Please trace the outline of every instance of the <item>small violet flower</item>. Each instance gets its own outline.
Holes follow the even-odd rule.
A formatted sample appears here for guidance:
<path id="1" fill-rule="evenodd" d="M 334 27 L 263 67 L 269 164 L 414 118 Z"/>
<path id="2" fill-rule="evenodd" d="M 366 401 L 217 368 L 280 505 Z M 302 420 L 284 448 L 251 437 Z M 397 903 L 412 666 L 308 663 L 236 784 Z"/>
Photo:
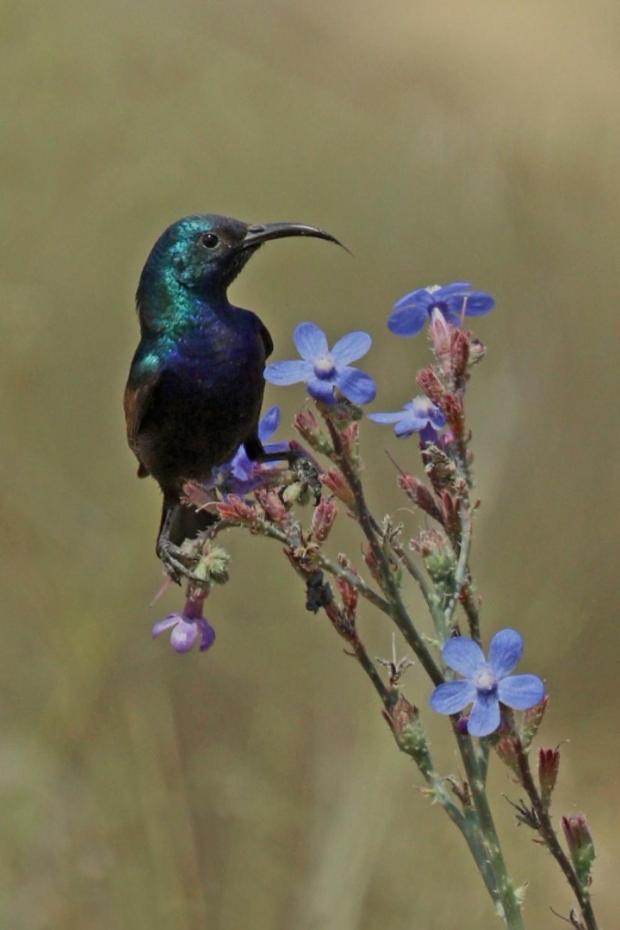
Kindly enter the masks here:
<path id="1" fill-rule="evenodd" d="M 281 413 L 279 406 L 273 405 L 262 418 L 258 427 L 258 436 L 267 453 L 289 452 L 289 443 L 285 441 L 274 443 L 266 443 L 277 431 L 280 425 Z M 227 467 L 238 482 L 252 482 L 256 469 L 259 464 L 250 460 L 243 445 L 241 445 Z M 262 464 L 260 468 L 268 468 L 269 464 Z"/>
<path id="2" fill-rule="evenodd" d="M 443 286 L 436 285 L 418 289 L 404 296 L 395 303 L 393 311 L 388 321 L 388 327 L 394 334 L 409 337 L 418 334 L 430 319 L 434 310 L 438 310 L 447 322 L 455 326 L 460 326 L 463 316 L 479 316 L 488 313 L 495 305 L 494 297 L 484 292 L 473 290 L 470 284 L 465 282 L 456 282 Z"/>
<path id="3" fill-rule="evenodd" d="M 261 463 L 250 460 L 243 445 L 240 445 L 232 459 L 222 465 L 213 468 L 210 479 L 205 486 L 209 488 L 217 488 L 224 494 L 236 494 L 242 496 L 249 493 L 261 485 L 261 473 L 276 467 L 275 463 Z M 279 428 L 281 413 L 279 406 L 275 405 L 268 410 L 259 423 L 258 434 L 266 452 L 288 452 L 290 443 L 286 441 L 275 443 L 266 443 Z"/>
<path id="4" fill-rule="evenodd" d="M 468 721 L 468 731 L 472 736 L 483 737 L 495 731 L 500 725 L 500 702 L 516 710 L 526 710 L 538 704 L 545 695 L 544 684 L 539 677 L 531 674 L 509 675 L 521 659 L 523 648 L 523 639 L 516 630 L 507 628 L 495 634 L 490 643 L 488 662 L 477 643 L 465 636 L 455 637 L 448 640 L 443 647 L 443 658 L 446 665 L 463 675 L 462 679 L 445 682 L 436 687 L 430 699 L 430 705 L 437 712 L 450 715 L 460 712 L 469 704 L 473 705 Z"/>
<path id="5" fill-rule="evenodd" d="M 443 413 L 430 399 L 423 395 L 419 395 L 409 402 L 405 404 L 402 410 L 394 412 L 380 412 L 368 414 L 368 418 L 375 422 L 385 424 L 394 424 L 394 432 L 398 438 L 405 438 L 416 432 L 420 433 L 421 440 L 426 444 L 437 440 L 437 431 L 445 426 L 446 419 Z"/>
<path id="6" fill-rule="evenodd" d="M 162 620 L 155 623 L 152 629 L 152 637 L 155 638 L 171 628 L 170 644 L 177 653 L 182 654 L 190 652 L 200 637 L 200 651 L 204 651 L 210 648 L 215 639 L 215 631 L 204 617 L 202 611 L 203 599 L 196 599 L 188 598 L 182 613 L 172 613 Z"/>
<path id="7" fill-rule="evenodd" d="M 369 352 L 372 342 L 370 335 L 362 331 L 351 332 L 341 338 L 330 351 L 324 332 L 312 322 L 303 322 L 295 328 L 293 338 L 301 359 L 280 361 L 269 364 L 265 370 L 265 379 L 272 384 L 287 385 L 304 381 L 312 397 L 327 404 L 335 402 L 334 392 L 337 388 L 348 400 L 355 404 L 370 403 L 376 397 L 376 387 L 374 381 L 369 375 L 349 365 Z"/>

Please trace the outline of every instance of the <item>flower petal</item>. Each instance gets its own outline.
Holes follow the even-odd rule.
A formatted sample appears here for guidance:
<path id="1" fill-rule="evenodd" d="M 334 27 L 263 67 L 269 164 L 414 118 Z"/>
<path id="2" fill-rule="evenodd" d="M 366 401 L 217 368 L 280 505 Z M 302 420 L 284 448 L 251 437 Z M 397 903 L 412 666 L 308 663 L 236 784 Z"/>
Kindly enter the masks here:
<path id="1" fill-rule="evenodd" d="M 480 668 L 486 664 L 483 652 L 476 642 L 466 636 L 457 636 L 449 639 L 445 644 L 442 651 L 444 662 L 451 668 L 468 678 L 472 677 Z"/>
<path id="2" fill-rule="evenodd" d="M 155 623 L 152 628 L 151 634 L 154 639 L 167 630 L 179 623 L 183 619 L 181 614 L 177 613 L 174 613 L 169 615 L 165 618 Z"/>
<path id="3" fill-rule="evenodd" d="M 420 432 L 426 427 L 427 421 L 424 419 L 417 418 L 409 413 L 405 413 L 399 422 L 395 424 L 394 431 L 398 438 L 404 438 L 411 435 L 416 432 Z"/>
<path id="4" fill-rule="evenodd" d="M 201 638 L 200 647 L 201 652 L 210 648 L 214 643 L 216 636 L 215 630 L 204 617 L 196 621 L 200 631 Z"/>
<path id="5" fill-rule="evenodd" d="M 240 446 L 230 463 L 230 471 L 235 478 L 240 481 L 246 481 L 251 479 L 253 472 L 254 464 L 247 455 L 243 446 Z"/>
<path id="6" fill-rule="evenodd" d="M 456 681 L 447 681 L 437 686 L 430 697 L 430 704 L 433 710 L 439 713 L 446 714 L 453 714 L 462 710 L 469 704 L 476 699 L 477 692 L 474 686 L 465 680 L 458 680 Z"/>
<path id="7" fill-rule="evenodd" d="M 314 358 L 328 353 L 328 346 L 327 339 L 324 332 L 315 324 L 311 322 L 303 322 L 296 327 L 293 334 L 293 339 L 296 347 L 302 359 L 311 362 Z"/>
<path id="8" fill-rule="evenodd" d="M 418 307 L 428 311 L 434 302 L 435 295 L 426 287 L 415 290 L 406 294 L 395 302 L 393 309 L 394 311 L 399 310 L 405 307 Z"/>
<path id="9" fill-rule="evenodd" d="M 358 405 L 368 403 L 374 400 L 376 396 L 376 386 L 374 381 L 370 375 L 356 368 L 346 367 L 337 376 L 336 383 L 342 394 L 351 402 Z"/>
<path id="10" fill-rule="evenodd" d="M 335 385 L 333 381 L 329 380 L 320 379 L 316 377 L 312 376 L 307 382 L 308 391 L 311 396 L 327 404 L 335 403 L 334 390 Z"/>
<path id="11" fill-rule="evenodd" d="M 498 679 L 505 677 L 514 669 L 522 657 L 523 647 L 523 638 L 516 630 L 509 628 L 500 631 L 493 636 L 489 649 L 489 664 Z"/>
<path id="12" fill-rule="evenodd" d="M 509 676 L 501 680 L 498 684 L 498 696 L 500 701 L 512 708 L 518 710 L 525 710 L 531 708 L 543 699 L 545 692 L 544 684 L 538 676 L 529 674 L 523 674 L 514 676 Z"/>
<path id="13" fill-rule="evenodd" d="M 391 412 L 377 412 L 368 414 L 368 419 L 378 423 L 387 424 L 395 423 L 402 419 L 404 415 L 404 411 Z"/>
<path id="14" fill-rule="evenodd" d="M 170 643 L 177 653 L 183 654 L 191 650 L 195 644 L 198 636 L 198 626 L 196 622 L 187 622 L 181 619 L 176 625 L 172 632 L 170 639 Z"/>
<path id="15" fill-rule="evenodd" d="M 361 358 L 370 350 L 372 343 L 372 338 L 367 332 L 361 331 L 354 331 L 344 336 L 336 342 L 330 353 L 334 359 L 337 367 L 341 368 Z"/>
<path id="16" fill-rule="evenodd" d="M 264 373 L 265 380 L 273 384 L 285 386 L 305 380 L 312 374 L 312 367 L 309 362 L 301 360 L 282 360 L 284 361 L 274 362 L 266 366 Z"/>
<path id="17" fill-rule="evenodd" d="M 433 294 L 436 300 L 444 300 L 454 294 L 463 294 L 471 290 L 471 284 L 468 282 L 453 282 L 438 288 L 440 289 Z"/>
<path id="18" fill-rule="evenodd" d="M 468 720 L 468 731 L 470 735 L 478 737 L 486 736 L 493 732 L 499 727 L 500 721 L 500 710 L 498 700 L 496 694 L 483 694 L 479 692 Z"/>
<path id="19" fill-rule="evenodd" d="M 442 429 L 446 423 L 446 419 L 443 413 L 436 405 L 432 405 L 428 417 L 430 424 L 437 430 Z"/>
<path id="20" fill-rule="evenodd" d="M 479 291 L 475 291 L 468 295 L 465 310 L 466 316 L 476 316 L 483 315 L 491 311 L 495 305 L 495 300 L 491 295 Z"/>
<path id="21" fill-rule="evenodd" d="M 429 319 L 428 311 L 425 306 L 413 305 L 400 308 L 393 311 L 388 320 L 388 327 L 390 331 L 396 335 L 410 337 L 417 335 L 423 328 Z"/>
<path id="22" fill-rule="evenodd" d="M 263 443 L 272 436 L 278 429 L 280 422 L 280 409 L 278 405 L 272 405 L 261 419 L 259 424 L 258 431 L 259 438 Z"/>

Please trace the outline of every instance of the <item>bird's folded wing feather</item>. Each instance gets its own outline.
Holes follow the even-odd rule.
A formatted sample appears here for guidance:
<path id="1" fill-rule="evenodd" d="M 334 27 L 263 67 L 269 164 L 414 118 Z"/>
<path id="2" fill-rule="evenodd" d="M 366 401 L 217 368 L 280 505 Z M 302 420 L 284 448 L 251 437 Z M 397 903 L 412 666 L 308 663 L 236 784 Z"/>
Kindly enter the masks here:
<path id="1" fill-rule="evenodd" d="M 138 437 L 144 420 L 149 410 L 153 395 L 153 390 L 161 375 L 162 368 L 156 368 L 150 372 L 147 378 L 142 377 L 137 383 L 130 378 L 125 389 L 124 398 L 124 406 L 128 444 L 136 456 L 139 462 L 138 477 L 145 477 L 150 473 L 140 458 Z"/>

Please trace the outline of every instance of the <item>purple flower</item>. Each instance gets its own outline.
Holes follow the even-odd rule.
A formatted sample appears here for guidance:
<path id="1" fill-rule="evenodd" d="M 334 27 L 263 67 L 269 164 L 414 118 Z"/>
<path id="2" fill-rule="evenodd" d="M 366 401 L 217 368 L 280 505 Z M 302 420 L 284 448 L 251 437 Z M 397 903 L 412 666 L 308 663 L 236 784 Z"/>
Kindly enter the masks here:
<path id="1" fill-rule="evenodd" d="M 495 305 L 494 297 L 484 292 L 473 290 L 470 284 L 465 282 L 456 282 L 443 286 L 435 285 L 418 289 L 404 296 L 395 303 L 393 311 L 388 321 L 388 327 L 395 335 L 412 337 L 421 331 L 435 309 L 439 311 L 447 322 L 455 326 L 460 326 L 463 316 L 479 316 L 488 313 Z"/>
<path id="2" fill-rule="evenodd" d="M 445 682 L 436 687 L 430 699 L 431 708 L 440 713 L 451 715 L 460 712 L 469 704 L 473 704 L 468 723 L 468 731 L 472 736 L 482 737 L 494 732 L 500 725 L 500 702 L 516 710 L 527 710 L 541 701 L 545 694 L 544 684 L 538 676 L 528 674 L 510 675 L 520 660 L 523 649 L 523 639 L 516 630 L 508 628 L 496 633 L 490 643 L 488 663 L 479 645 L 471 639 L 463 636 L 449 639 L 443 647 L 443 658 L 446 665 L 463 675 L 462 679 Z"/>
<path id="3" fill-rule="evenodd" d="M 314 398 L 328 404 L 335 402 L 334 390 L 338 389 L 348 400 L 355 404 L 370 403 L 376 397 L 376 387 L 372 378 L 358 369 L 350 367 L 350 363 L 362 357 L 369 351 L 372 341 L 368 333 L 361 331 L 351 332 L 340 339 L 330 351 L 324 332 L 312 322 L 305 322 L 298 325 L 294 331 L 293 338 L 301 359 L 280 361 L 269 364 L 265 370 L 265 379 L 272 384 L 287 385 L 305 381 L 309 392 Z"/>
<path id="4" fill-rule="evenodd" d="M 218 488 L 223 495 L 234 494 L 242 496 L 261 486 L 261 474 L 277 467 L 275 463 L 261 463 L 250 460 L 243 445 L 240 445 L 232 459 L 222 465 L 213 467 L 209 481 L 205 482 L 205 487 L 209 489 Z M 269 443 L 265 442 L 278 430 L 281 414 L 279 406 L 275 405 L 268 410 L 259 423 L 258 430 L 259 438 L 263 444 L 266 452 L 287 452 L 290 446 L 289 442 Z"/>
<path id="5" fill-rule="evenodd" d="M 196 599 L 188 598 L 182 613 L 172 613 L 162 620 L 155 623 L 152 629 L 152 637 L 155 638 L 171 628 L 170 644 L 177 653 L 182 654 L 190 652 L 200 637 L 200 651 L 205 651 L 212 645 L 215 639 L 215 631 L 204 617 L 202 611 L 203 599 Z"/>
<path id="6" fill-rule="evenodd" d="M 444 427 L 446 422 L 444 414 L 430 399 L 423 395 L 419 395 L 405 405 L 401 411 L 372 413 L 368 415 L 369 419 L 375 422 L 385 424 L 394 424 L 394 432 L 398 438 L 405 438 L 416 432 L 420 433 L 425 443 L 434 441 L 437 436 L 437 431 Z"/>
<path id="7" fill-rule="evenodd" d="M 266 452 L 287 452 L 289 448 L 289 443 L 285 441 L 277 443 L 267 444 L 267 440 L 279 429 L 281 414 L 279 406 L 273 405 L 266 413 L 261 420 L 258 427 L 258 435 L 264 447 Z M 255 475 L 255 471 L 258 463 L 251 461 L 247 455 L 245 448 L 242 444 L 226 467 L 238 482 L 251 482 Z M 268 468 L 268 464 L 260 467 Z"/>

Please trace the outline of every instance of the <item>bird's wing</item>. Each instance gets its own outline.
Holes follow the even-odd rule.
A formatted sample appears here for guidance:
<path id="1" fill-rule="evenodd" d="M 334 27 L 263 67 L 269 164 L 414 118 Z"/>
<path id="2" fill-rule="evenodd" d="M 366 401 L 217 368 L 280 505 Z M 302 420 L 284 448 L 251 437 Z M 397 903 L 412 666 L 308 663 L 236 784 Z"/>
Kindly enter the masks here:
<path id="1" fill-rule="evenodd" d="M 145 418 L 149 410 L 153 395 L 153 391 L 162 373 L 162 368 L 158 366 L 151 369 L 146 377 L 141 373 L 140 379 L 132 378 L 132 372 L 124 392 L 124 406 L 128 443 L 139 462 L 138 477 L 145 477 L 150 473 L 140 457 L 138 437 Z"/>

